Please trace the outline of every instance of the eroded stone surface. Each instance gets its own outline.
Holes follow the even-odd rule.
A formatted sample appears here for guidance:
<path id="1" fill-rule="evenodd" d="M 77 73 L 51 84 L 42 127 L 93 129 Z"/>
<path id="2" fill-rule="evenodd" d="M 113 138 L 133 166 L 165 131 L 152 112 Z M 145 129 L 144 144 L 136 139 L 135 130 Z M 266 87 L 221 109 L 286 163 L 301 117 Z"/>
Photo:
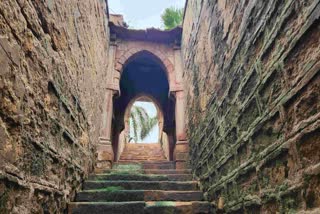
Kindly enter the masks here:
<path id="1" fill-rule="evenodd" d="M 320 5 L 319 0 L 285 1 L 206 1 L 188 0 L 183 29 L 182 49 L 185 68 L 184 73 L 187 88 L 187 123 L 191 154 L 190 158 L 194 174 L 200 179 L 202 190 L 206 193 L 208 200 L 213 201 L 226 212 L 243 213 L 271 213 L 280 212 L 287 213 L 305 210 L 315 212 L 319 209 L 319 173 L 316 169 L 319 163 L 320 87 L 320 25 L 319 21 Z"/>
<path id="2" fill-rule="evenodd" d="M 93 165 L 94 159 L 94 145 L 99 136 L 100 120 L 102 100 L 103 84 L 108 76 L 107 72 L 108 44 L 109 33 L 106 27 L 108 22 L 105 11 L 106 6 L 104 1 L 55 1 L 5 0 L 0 2 L 0 129 L 0 213 L 62 213 L 68 201 L 72 199 L 81 182 Z"/>

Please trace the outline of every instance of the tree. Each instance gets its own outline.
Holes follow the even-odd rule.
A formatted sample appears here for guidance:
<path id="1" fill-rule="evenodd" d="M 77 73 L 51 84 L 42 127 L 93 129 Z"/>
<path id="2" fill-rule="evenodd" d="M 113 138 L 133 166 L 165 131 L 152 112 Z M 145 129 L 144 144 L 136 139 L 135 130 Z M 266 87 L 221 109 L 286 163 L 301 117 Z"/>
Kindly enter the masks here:
<path id="1" fill-rule="evenodd" d="M 162 22 L 163 23 L 166 30 L 168 30 L 176 27 L 182 24 L 183 18 L 184 9 L 183 8 L 179 8 L 171 7 L 170 8 L 166 8 L 164 12 L 161 16 Z"/>
<path id="2" fill-rule="evenodd" d="M 140 106 L 133 106 L 130 113 L 129 123 L 132 124 L 133 132 L 133 136 L 129 136 L 129 143 L 132 139 L 136 142 L 140 139 L 142 140 L 146 138 L 153 128 L 158 122 L 158 120 L 157 116 L 153 117 L 149 116 L 144 108 Z"/>

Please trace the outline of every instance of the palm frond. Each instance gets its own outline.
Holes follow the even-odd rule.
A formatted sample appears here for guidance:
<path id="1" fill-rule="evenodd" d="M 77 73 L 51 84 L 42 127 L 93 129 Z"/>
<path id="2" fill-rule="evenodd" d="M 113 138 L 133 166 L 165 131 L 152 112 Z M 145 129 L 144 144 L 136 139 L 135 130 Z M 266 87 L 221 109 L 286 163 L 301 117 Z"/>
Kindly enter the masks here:
<path id="1" fill-rule="evenodd" d="M 150 133 L 153 128 L 158 124 L 158 120 L 157 115 L 156 117 L 150 118 L 149 119 L 145 124 L 143 124 L 140 135 L 140 137 L 142 140 L 146 138 Z"/>
<path id="2" fill-rule="evenodd" d="M 147 112 L 143 107 L 139 106 L 133 106 L 132 110 L 131 108 L 130 119 L 130 125 L 132 122 L 132 127 L 134 136 L 134 140 L 137 141 L 139 137 L 142 140 L 146 138 L 149 134 L 153 128 L 158 122 L 158 120 L 157 116 L 152 118 L 151 119 Z"/>
<path id="3" fill-rule="evenodd" d="M 134 111 L 131 111 L 130 115 L 129 124 L 129 128 L 132 122 L 133 132 L 134 136 L 133 137 L 129 136 L 131 137 L 129 138 L 133 138 L 135 142 L 138 140 L 138 122 L 135 114 Z M 131 131 L 130 129 L 129 132 Z"/>

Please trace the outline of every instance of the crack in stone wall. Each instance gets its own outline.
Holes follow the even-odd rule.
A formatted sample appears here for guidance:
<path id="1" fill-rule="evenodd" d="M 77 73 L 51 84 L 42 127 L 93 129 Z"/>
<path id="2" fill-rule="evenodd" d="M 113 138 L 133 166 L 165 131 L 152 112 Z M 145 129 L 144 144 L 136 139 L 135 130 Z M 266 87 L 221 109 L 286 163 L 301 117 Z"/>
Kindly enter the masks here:
<path id="1" fill-rule="evenodd" d="M 200 180 L 202 189 L 206 194 L 207 199 L 216 203 L 217 208 L 227 213 L 270 213 L 279 212 L 283 213 L 296 212 L 320 212 L 320 161 L 319 157 L 320 133 L 320 20 L 320 1 L 314 0 L 262 1 L 258 0 L 238 1 L 204 1 L 188 0 L 184 22 L 182 49 L 185 68 L 184 73 L 188 94 L 187 124 L 190 141 L 191 164 L 195 176 Z"/>
<path id="2" fill-rule="evenodd" d="M 63 213 L 68 201 L 72 200 L 81 183 L 93 166 L 95 146 L 99 138 L 100 118 L 102 111 L 102 99 L 108 76 L 107 69 L 109 34 L 107 26 L 106 5 L 105 1 L 51 0 L 42 1 L 36 0 L 5 0 L 0 2 L 0 130 L 0 213 Z"/>

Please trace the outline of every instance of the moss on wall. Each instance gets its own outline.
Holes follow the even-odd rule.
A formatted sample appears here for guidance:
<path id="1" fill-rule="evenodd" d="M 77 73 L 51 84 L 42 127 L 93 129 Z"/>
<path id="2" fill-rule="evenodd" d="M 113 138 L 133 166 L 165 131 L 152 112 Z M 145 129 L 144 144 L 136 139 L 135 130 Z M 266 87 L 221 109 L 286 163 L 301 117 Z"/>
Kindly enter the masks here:
<path id="1" fill-rule="evenodd" d="M 184 76 L 188 93 L 187 116 L 187 123 L 191 149 L 190 158 L 194 174 L 200 179 L 202 189 L 206 194 L 208 200 L 213 201 L 226 213 L 249 213 L 272 212 L 294 213 L 303 210 L 319 210 L 319 194 L 314 193 L 311 189 L 319 189 L 319 158 L 320 94 L 320 25 L 319 18 L 320 4 L 318 0 L 288 1 L 204 1 L 188 0 L 184 22 L 182 48 L 184 63 Z M 306 185 L 303 178 L 312 171 L 313 182 Z M 309 197 L 305 194 L 310 191 Z"/>

